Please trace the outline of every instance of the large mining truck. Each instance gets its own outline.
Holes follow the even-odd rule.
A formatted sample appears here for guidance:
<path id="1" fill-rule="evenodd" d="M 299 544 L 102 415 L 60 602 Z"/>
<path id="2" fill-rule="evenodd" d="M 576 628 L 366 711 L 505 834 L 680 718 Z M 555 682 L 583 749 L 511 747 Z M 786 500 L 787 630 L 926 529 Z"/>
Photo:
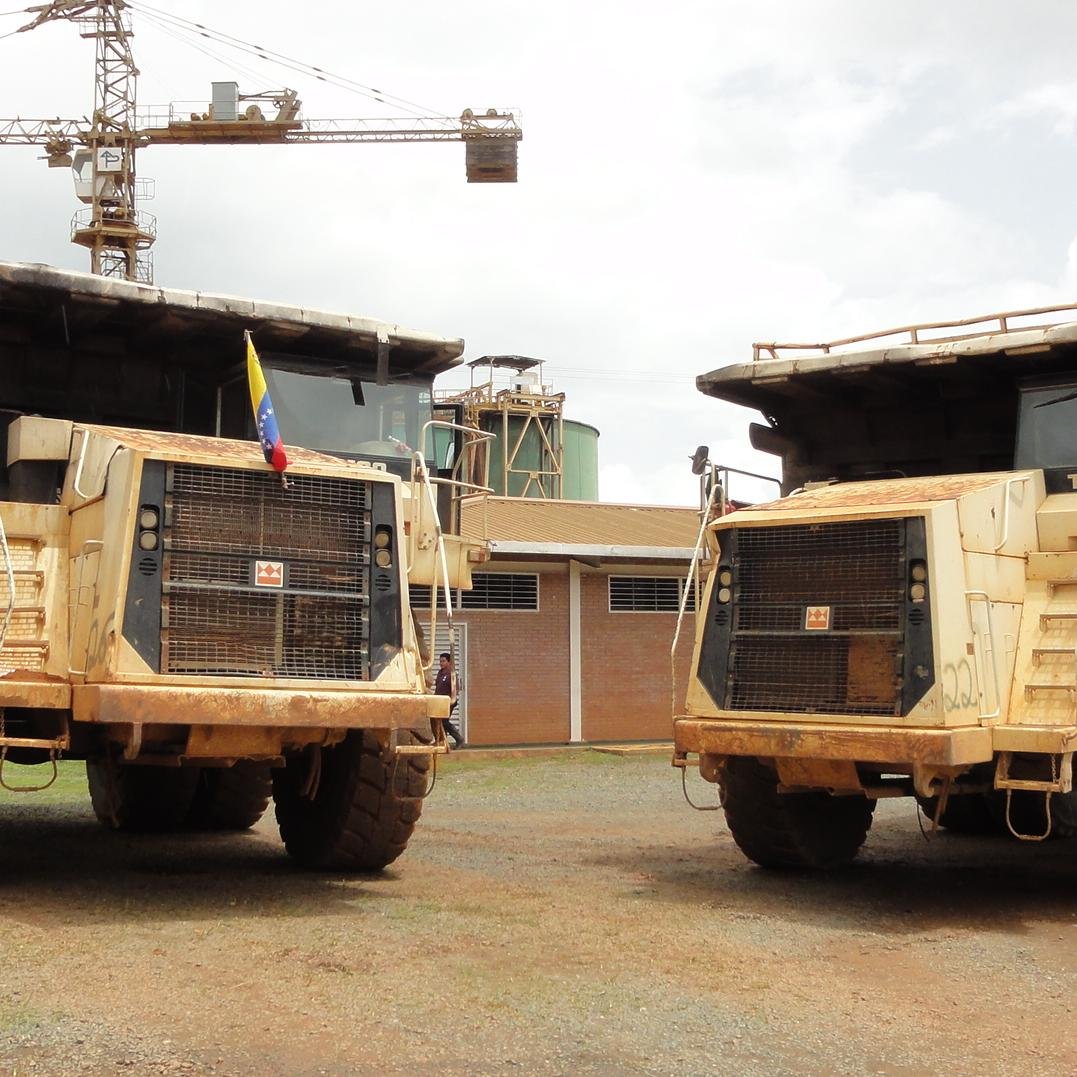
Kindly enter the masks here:
<path id="1" fill-rule="evenodd" d="M 781 457 L 781 497 L 726 512 L 736 475 L 697 456 L 695 469 L 712 477 L 697 555 L 705 577 L 684 712 L 675 716 L 675 766 L 693 766 L 715 784 L 734 840 L 750 859 L 771 868 L 831 868 L 853 860 L 868 833 L 879 798 L 908 797 L 920 801 L 926 830 L 1005 831 L 1029 840 L 1077 835 L 1077 800 L 1071 775 L 1077 739 L 1077 308 L 1019 311 L 943 325 L 921 325 L 818 345 L 756 344 L 752 360 L 699 376 L 702 392 L 759 411 L 768 421 L 750 426 L 753 447 Z"/>
<path id="2" fill-rule="evenodd" d="M 223 296 L 172 291 L 38 266 L 0 263 L 0 529 L 0 784 L 11 790 L 47 785 L 59 759 L 85 760 L 93 809 L 104 825 L 122 829 L 244 829 L 254 824 L 272 800 L 287 853 L 305 867 L 374 870 L 401 855 L 418 819 L 435 755 L 445 750 L 441 727 L 449 700 L 429 693 L 422 633 L 409 613 L 408 582 L 466 588 L 485 548 L 452 532 L 464 485 L 455 478 L 471 444 L 467 430 L 432 415 L 432 378 L 459 362 L 464 344 L 375 321 Z M 282 473 L 268 463 L 255 431 L 244 335 L 255 342 L 288 461 Z M 436 427 L 446 453 L 442 469 L 422 453 Z"/>

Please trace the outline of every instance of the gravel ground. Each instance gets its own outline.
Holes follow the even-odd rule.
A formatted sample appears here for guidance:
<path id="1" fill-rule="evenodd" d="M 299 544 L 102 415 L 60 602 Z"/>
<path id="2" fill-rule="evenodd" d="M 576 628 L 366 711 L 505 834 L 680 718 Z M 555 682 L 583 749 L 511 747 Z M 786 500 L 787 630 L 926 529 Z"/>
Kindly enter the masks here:
<path id="1" fill-rule="evenodd" d="M 446 763 L 409 852 L 381 876 L 345 877 L 300 873 L 286 860 L 269 817 L 246 836 L 156 838 L 105 833 L 90 816 L 80 765 L 70 763 L 58 790 L 32 796 L 0 795 L 0 1074 L 424 1074 L 428 1073 L 849 1074 L 1052 1074 L 1077 1072 L 1073 1014 L 1077 1001 L 1077 843 L 1023 846 L 1000 839 L 922 837 L 909 802 L 883 802 L 861 861 L 848 871 L 817 876 L 766 874 L 741 858 L 718 814 L 688 810 L 666 759 L 578 753 L 542 759 L 478 761 L 463 754 Z"/>

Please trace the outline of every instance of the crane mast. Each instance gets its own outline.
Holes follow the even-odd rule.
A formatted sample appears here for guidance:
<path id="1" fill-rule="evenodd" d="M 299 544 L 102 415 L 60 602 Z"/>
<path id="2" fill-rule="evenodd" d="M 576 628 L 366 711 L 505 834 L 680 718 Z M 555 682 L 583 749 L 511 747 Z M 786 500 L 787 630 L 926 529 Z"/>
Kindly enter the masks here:
<path id="1" fill-rule="evenodd" d="M 131 46 L 132 30 L 126 0 L 57 0 L 26 10 L 36 17 L 19 31 L 27 31 L 54 20 L 76 21 L 82 37 L 96 41 L 94 109 L 90 120 L 0 118 L 0 145 L 32 145 L 42 147 L 49 167 L 71 167 L 75 175 L 76 196 L 88 206 L 72 218 L 71 241 L 90 250 L 91 273 L 153 283 L 151 248 L 156 236 L 155 218 L 137 208 L 137 199 L 146 195 L 149 186 L 136 178 L 136 150 L 152 145 L 312 144 L 374 142 L 464 142 L 468 182 L 516 182 L 517 148 L 523 134 L 513 112 L 490 109 L 481 114 L 467 108 L 458 119 L 443 116 L 376 120 L 301 120 L 298 94 L 290 88 L 241 96 L 235 83 L 213 83 L 213 101 L 205 113 L 181 115 L 171 106 L 165 113 L 151 113 L 140 124 L 136 114 L 137 69 Z M 258 102 L 271 103 L 277 112 L 267 118 Z"/>

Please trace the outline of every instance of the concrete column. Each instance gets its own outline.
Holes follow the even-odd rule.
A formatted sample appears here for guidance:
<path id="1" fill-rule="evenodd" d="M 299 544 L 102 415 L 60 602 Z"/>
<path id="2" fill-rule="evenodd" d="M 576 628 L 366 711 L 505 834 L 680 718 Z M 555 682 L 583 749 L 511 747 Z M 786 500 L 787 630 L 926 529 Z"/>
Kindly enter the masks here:
<path id="1" fill-rule="evenodd" d="M 581 623 L 581 580 L 580 563 L 576 561 L 569 561 L 569 668 L 570 690 L 570 741 L 578 742 L 583 740 L 582 719 L 582 646 Z"/>

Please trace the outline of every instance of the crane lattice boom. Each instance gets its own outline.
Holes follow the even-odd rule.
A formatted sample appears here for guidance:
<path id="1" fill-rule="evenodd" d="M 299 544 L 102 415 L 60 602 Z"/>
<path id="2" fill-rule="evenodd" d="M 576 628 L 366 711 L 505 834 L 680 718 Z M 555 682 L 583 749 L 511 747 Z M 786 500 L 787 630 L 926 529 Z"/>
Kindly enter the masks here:
<path id="1" fill-rule="evenodd" d="M 78 197 L 88 205 L 72 221 L 72 241 L 90 249 L 92 273 L 152 282 L 152 265 L 149 250 L 157 235 L 153 217 L 137 209 L 136 151 L 154 145 L 268 145 L 360 143 L 464 142 L 468 182 L 515 182 L 517 177 L 517 146 L 523 135 L 514 112 L 490 110 L 480 114 L 466 109 L 459 118 L 441 116 L 376 119 L 302 120 L 297 92 L 289 89 L 240 96 L 236 83 L 213 83 L 214 100 L 206 112 L 183 114 L 173 107 L 136 114 L 135 86 L 138 73 L 130 44 L 132 33 L 125 0 L 56 0 L 27 10 L 37 16 L 22 31 L 56 20 L 76 21 L 83 37 L 96 40 L 95 105 L 91 119 L 0 119 L 0 145 L 40 146 L 49 167 L 73 167 Z M 246 102 L 271 102 L 276 111 L 267 118 L 260 105 Z"/>

